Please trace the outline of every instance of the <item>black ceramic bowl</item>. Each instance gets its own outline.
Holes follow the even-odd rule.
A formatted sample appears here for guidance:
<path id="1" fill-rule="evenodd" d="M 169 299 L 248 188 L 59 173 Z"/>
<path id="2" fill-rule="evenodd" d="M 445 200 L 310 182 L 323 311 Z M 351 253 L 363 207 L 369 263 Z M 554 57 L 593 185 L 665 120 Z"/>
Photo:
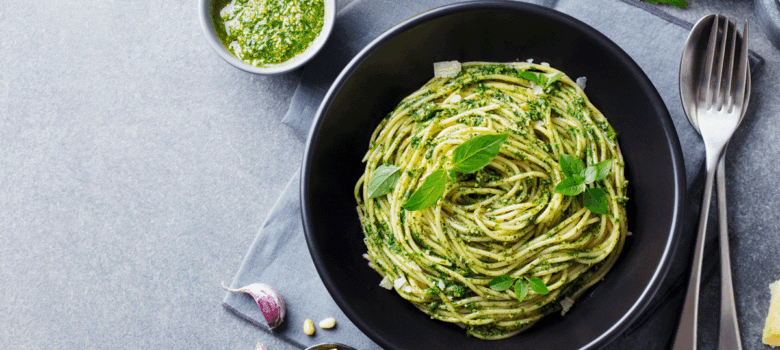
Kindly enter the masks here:
<path id="1" fill-rule="evenodd" d="M 393 349 L 576 349 L 601 347 L 623 332 L 642 312 L 664 278 L 679 235 L 684 194 L 684 167 L 679 143 L 669 115 L 662 100 L 648 78 L 629 56 L 605 36 L 576 19 L 549 9 L 515 2 L 483 2 L 450 5 L 422 13 L 392 28 L 371 43 L 350 62 L 331 87 L 319 109 L 305 150 L 301 190 L 303 223 L 310 252 L 323 282 L 338 305 L 356 326 L 382 347 Z M 619 141 L 625 157 L 629 201 L 627 205 L 630 235 L 618 261 L 603 281 L 591 288 L 565 317 L 550 315 L 525 332 L 506 340 L 488 341 L 467 336 L 464 330 L 455 325 L 433 320 L 395 293 L 378 287 L 381 277 L 368 267 L 362 256 L 366 251 L 352 190 L 365 167 L 361 160 L 367 149 L 370 136 L 382 118 L 406 96 L 432 78 L 434 62 L 451 60 L 507 62 L 529 58 L 549 63 L 572 77 L 587 77 L 586 93 L 619 133 Z"/>

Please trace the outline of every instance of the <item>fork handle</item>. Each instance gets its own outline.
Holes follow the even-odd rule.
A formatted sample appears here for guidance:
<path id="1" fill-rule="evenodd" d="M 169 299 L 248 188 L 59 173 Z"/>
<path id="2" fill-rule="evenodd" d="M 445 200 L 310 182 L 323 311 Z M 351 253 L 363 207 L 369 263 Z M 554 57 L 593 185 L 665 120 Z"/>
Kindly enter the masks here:
<path id="1" fill-rule="evenodd" d="M 717 162 L 723 152 L 723 145 L 721 144 L 718 151 L 713 154 L 708 148 L 706 164 L 706 177 L 703 196 L 700 213 L 699 225 L 691 272 L 688 284 L 685 301 L 683 306 L 681 318 L 677 330 L 673 346 L 673 350 L 687 350 L 696 349 L 697 345 L 697 323 L 699 295 L 704 246 L 713 185 L 716 170 Z"/>
<path id="2" fill-rule="evenodd" d="M 717 200 L 719 216 L 719 235 L 721 279 L 721 303 L 719 335 L 719 350 L 741 350 L 742 348 L 736 310 L 731 273 L 730 253 L 728 237 L 727 212 L 726 200 L 725 177 L 725 150 L 719 161 L 717 172 Z"/>

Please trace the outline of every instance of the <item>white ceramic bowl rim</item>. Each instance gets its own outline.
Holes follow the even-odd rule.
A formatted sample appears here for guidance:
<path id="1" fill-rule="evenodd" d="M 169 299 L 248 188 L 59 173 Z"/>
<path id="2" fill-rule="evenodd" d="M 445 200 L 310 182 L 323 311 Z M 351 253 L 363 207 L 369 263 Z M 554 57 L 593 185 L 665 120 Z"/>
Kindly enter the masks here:
<path id="1" fill-rule="evenodd" d="M 306 63 L 319 52 L 326 42 L 332 31 L 335 20 L 335 0 L 324 0 L 324 22 L 323 27 L 320 33 L 304 52 L 282 63 L 261 67 L 254 66 L 244 62 L 236 57 L 222 44 L 217 35 L 211 15 L 212 10 L 212 6 L 215 0 L 200 0 L 198 8 L 201 26 L 207 40 L 218 55 L 223 59 L 235 67 L 251 73 L 269 75 L 285 73 L 297 69 Z"/>

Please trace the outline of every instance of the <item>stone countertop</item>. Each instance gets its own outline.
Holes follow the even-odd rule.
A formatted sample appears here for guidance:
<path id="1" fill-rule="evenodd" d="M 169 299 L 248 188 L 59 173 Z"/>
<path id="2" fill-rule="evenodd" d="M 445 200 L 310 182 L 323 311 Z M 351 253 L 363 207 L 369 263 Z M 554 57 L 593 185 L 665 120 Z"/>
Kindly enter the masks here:
<path id="1" fill-rule="evenodd" d="M 0 10 L 0 188 L 0 348 L 65 349 L 143 348 L 190 349 L 252 349 L 259 340 L 271 350 L 295 348 L 225 311 L 219 303 L 224 294 L 219 282 L 230 282 L 263 220 L 288 180 L 299 166 L 303 143 L 281 121 L 300 76 L 301 70 L 278 76 L 257 76 L 237 70 L 220 59 L 202 38 L 194 1 L 127 1 L 105 0 L 79 2 L 7 0 Z M 751 1 L 691 0 L 691 8 L 681 10 L 662 5 L 662 9 L 689 22 L 713 11 L 751 20 L 751 48 L 765 58 L 764 74 L 755 80 L 750 109 L 729 150 L 727 167 L 729 214 L 738 308 L 743 323 L 763 324 L 769 297 L 768 283 L 780 277 L 780 264 L 775 260 L 780 250 L 780 178 L 780 144 L 776 141 L 780 132 L 780 52 L 771 45 L 755 20 Z M 702 328 L 717 329 L 719 281 L 716 275 L 703 289 Z M 761 328 L 742 328 L 745 348 L 759 349 Z"/>

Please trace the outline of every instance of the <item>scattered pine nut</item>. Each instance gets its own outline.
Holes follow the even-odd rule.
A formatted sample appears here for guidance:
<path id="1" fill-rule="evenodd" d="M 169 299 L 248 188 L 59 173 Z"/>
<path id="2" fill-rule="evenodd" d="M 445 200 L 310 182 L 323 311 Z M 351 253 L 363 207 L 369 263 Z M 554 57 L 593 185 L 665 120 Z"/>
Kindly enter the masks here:
<path id="1" fill-rule="evenodd" d="M 335 327 L 335 324 L 336 322 L 334 318 L 326 318 L 319 322 L 319 324 L 320 328 L 327 329 L 329 329 Z"/>
<path id="2" fill-rule="evenodd" d="M 304 333 L 310 336 L 314 335 L 315 331 L 315 329 L 313 323 L 311 319 L 306 319 L 304 322 L 303 329 Z"/>

